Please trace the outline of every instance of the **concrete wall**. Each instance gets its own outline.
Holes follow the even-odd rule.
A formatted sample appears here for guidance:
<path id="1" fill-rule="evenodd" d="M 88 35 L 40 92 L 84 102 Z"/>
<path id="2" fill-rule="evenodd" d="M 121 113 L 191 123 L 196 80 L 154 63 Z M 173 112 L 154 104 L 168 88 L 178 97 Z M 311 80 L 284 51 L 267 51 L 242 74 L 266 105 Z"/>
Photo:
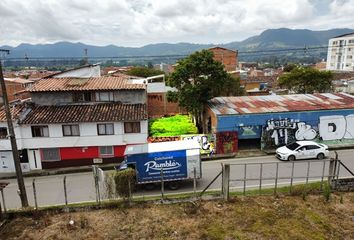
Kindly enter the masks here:
<path id="1" fill-rule="evenodd" d="M 140 103 L 142 104 L 146 103 L 147 99 L 146 98 L 146 90 L 120 90 L 122 91 L 118 91 L 114 92 L 114 101 L 117 102 L 128 103 L 132 104 L 136 104 Z"/>
<path id="2" fill-rule="evenodd" d="M 69 103 L 73 102 L 73 94 L 70 92 L 32 92 L 31 95 L 32 100 L 35 104 L 42 105 L 55 105 Z"/>

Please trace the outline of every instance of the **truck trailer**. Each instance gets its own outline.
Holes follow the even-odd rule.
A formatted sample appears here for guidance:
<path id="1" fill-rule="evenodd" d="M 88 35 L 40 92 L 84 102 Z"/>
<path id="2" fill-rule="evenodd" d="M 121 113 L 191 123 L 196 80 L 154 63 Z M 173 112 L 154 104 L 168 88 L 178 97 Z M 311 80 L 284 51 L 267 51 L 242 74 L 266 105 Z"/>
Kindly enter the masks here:
<path id="1" fill-rule="evenodd" d="M 202 175 L 201 169 L 200 146 L 198 142 L 193 140 L 188 140 L 184 141 L 177 141 L 131 145 L 126 148 L 123 161 L 119 168 L 121 170 L 125 169 L 129 167 L 136 169 L 136 183 L 143 185 L 147 188 L 153 188 L 154 184 L 161 183 L 162 177 L 165 184 L 171 189 L 178 189 L 181 181 L 192 180 L 194 176 L 198 179 L 200 179 Z"/>

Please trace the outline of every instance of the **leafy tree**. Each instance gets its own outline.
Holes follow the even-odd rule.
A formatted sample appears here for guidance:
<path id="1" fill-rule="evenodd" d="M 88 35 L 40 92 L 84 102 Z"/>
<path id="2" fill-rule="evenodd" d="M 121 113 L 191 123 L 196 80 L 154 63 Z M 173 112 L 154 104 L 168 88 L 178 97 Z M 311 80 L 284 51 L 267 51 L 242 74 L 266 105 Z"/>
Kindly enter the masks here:
<path id="1" fill-rule="evenodd" d="M 203 50 L 202 51 L 196 52 L 192 54 L 188 57 L 179 61 L 175 71 L 170 75 L 169 84 L 173 87 L 177 88 L 178 92 L 169 92 L 167 96 L 169 101 L 173 101 L 178 102 L 180 106 L 185 107 L 190 113 L 194 115 L 197 121 L 197 125 L 204 130 L 203 118 L 202 115 L 205 104 L 206 105 L 207 101 L 214 97 L 215 97 L 227 92 L 224 87 L 230 87 L 230 85 L 237 85 L 236 80 L 232 80 L 231 76 L 225 71 L 222 63 L 214 60 L 212 51 Z"/>
<path id="2" fill-rule="evenodd" d="M 307 67 L 296 67 L 289 73 L 284 74 L 279 78 L 278 82 L 281 87 L 284 87 L 297 93 L 306 93 L 323 92 L 327 92 L 332 90 L 332 80 L 333 76 L 330 71 L 320 71 L 316 69 Z"/>
<path id="3" fill-rule="evenodd" d="M 293 69 L 297 68 L 297 65 L 292 63 L 288 64 L 285 65 L 283 70 L 285 71 L 283 72 L 291 72 Z"/>
<path id="4" fill-rule="evenodd" d="M 226 80 L 223 88 L 220 95 L 225 96 L 240 96 L 245 94 L 245 90 L 242 88 L 241 89 L 240 77 L 236 77 L 228 74 L 228 78 Z"/>
<path id="5" fill-rule="evenodd" d="M 132 67 L 127 73 L 128 75 L 142 77 L 149 77 L 164 74 L 164 72 L 156 69 L 144 67 Z"/>

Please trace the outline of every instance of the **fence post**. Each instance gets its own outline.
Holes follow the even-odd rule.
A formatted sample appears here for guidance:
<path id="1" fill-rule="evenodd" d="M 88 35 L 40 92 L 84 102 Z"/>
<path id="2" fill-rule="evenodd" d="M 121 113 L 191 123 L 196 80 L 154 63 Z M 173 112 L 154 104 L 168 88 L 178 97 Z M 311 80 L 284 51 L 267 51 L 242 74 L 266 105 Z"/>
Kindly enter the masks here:
<path id="1" fill-rule="evenodd" d="M 163 168 L 161 168 L 161 174 L 160 172 L 161 176 L 161 200 L 163 203 L 164 199 L 164 183 L 163 172 Z"/>
<path id="2" fill-rule="evenodd" d="M 32 182 L 33 192 L 35 207 L 35 209 L 38 210 L 38 205 L 37 200 L 36 189 L 35 180 L 34 178 Z"/>
<path id="3" fill-rule="evenodd" d="M 335 164 L 336 160 L 332 158 L 330 160 L 329 167 L 328 180 L 328 184 L 331 185 L 332 185 L 332 182 L 335 175 Z"/>
<path id="4" fill-rule="evenodd" d="M 221 179 L 221 193 L 224 197 L 224 165 L 225 164 L 221 163 L 221 169 L 222 167 L 221 172 L 221 176 L 222 174 Z"/>
<path id="5" fill-rule="evenodd" d="M 3 210 L 6 215 L 7 211 L 5 201 L 3 189 L 1 189 L 1 193 L 3 205 L 3 209 L 5 210 Z M 1 213 L 1 208 L 0 211 Z"/>
<path id="6" fill-rule="evenodd" d="M 324 190 L 323 189 L 323 182 L 325 173 L 325 169 L 326 161 L 323 161 L 322 175 L 321 180 L 320 191 Z"/>
<path id="7" fill-rule="evenodd" d="M 129 178 L 128 180 L 128 192 L 129 190 L 128 197 L 129 205 L 131 205 L 131 182 Z"/>
<path id="8" fill-rule="evenodd" d="M 260 163 L 260 177 L 259 181 L 260 179 L 259 186 L 259 194 L 261 195 L 262 186 L 262 182 L 263 170 L 263 163 Z"/>
<path id="9" fill-rule="evenodd" d="M 66 180 L 66 176 L 64 176 L 63 182 L 64 190 L 65 204 L 66 207 L 68 205 L 67 196 Z"/>
<path id="10" fill-rule="evenodd" d="M 0 222 L 3 218 L 2 213 L 1 200 L 0 203 Z"/>
<path id="11" fill-rule="evenodd" d="M 196 167 L 194 167 L 193 172 L 194 175 L 193 180 L 193 184 L 194 194 L 195 200 L 197 198 L 196 189 L 197 182 L 196 179 Z"/>
<path id="12" fill-rule="evenodd" d="M 291 172 L 290 187 L 290 194 L 292 194 L 293 180 L 294 176 L 294 172 L 295 164 L 293 160 L 292 163 L 292 168 Z"/>
<path id="13" fill-rule="evenodd" d="M 306 186 L 307 186 L 309 178 L 310 164 L 309 160 L 307 163 L 307 167 L 306 180 Z"/>
<path id="14" fill-rule="evenodd" d="M 229 199 L 229 189 L 230 173 L 230 165 L 228 164 L 224 164 L 223 167 L 223 187 L 222 185 L 223 193 L 223 197 L 225 201 L 228 201 Z"/>
<path id="15" fill-rule="evenodd" d="M 244 164 L 244 173 L 243 188 L 243 195 L 246 195 L 246 186 L 247 172 L 247 164 Z"/>
<path id="16" fill-rule="evenodd" d="M 274 194 L 277 194 L 277 190 L 278 178 L 278 172 L 279 164 L 277 161 L 276 166 L 276 170 L 275 183 Z"/>

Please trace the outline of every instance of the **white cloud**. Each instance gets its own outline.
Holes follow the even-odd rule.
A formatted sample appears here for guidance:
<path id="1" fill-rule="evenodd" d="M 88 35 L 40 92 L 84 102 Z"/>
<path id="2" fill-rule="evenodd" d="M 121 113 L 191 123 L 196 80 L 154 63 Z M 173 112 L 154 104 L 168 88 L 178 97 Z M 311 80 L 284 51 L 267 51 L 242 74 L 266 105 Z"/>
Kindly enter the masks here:
<path id="1" fill-rule="evenodd" d="M 94 0 L 89 1 L 79 0 L 1 0 L 0 5 L 0 45 L 15 45 L 23 42 L 34 43 L 43 43 L 61 41 L 79 41 L 90 44 L 101 45 L 113 44 L 127 46 L 140 46 L 146 44 L 160 42 L 178 42 L 219 43 L 240 40 L 258 33 L 266 29 L 283 27 L 294 28 L 322 29 L 348 27 L 353 27 L 354 13 L 354 0 L 327 0 L 322 3 L 327 6 L 321 6 L 322 2 L 315 0 L 208 0 Z M 317 15 L 319 6 L 327 11 Z"/>

